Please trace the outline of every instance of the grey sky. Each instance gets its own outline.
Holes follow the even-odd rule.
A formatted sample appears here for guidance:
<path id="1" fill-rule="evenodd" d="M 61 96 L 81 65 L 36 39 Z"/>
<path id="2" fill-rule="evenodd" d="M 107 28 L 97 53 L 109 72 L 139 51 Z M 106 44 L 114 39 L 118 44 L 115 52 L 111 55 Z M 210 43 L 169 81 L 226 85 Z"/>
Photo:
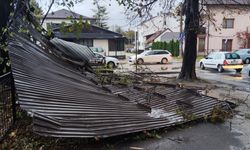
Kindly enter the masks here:
<path id="1" fill-rule="evenodd" d="M 108 13 L 109 18 L 107 22 L 111 29 L 111 31 L 115 24 L 116 25 L 120 26 L 125 30 L 130 29 L 128 28 L 134 29 L 135 25 L 140 23 L 138 22 L 133 22 L 131 25 L 130 20 L 126 19 L 126 17 L 124 13 L 125 8 L 123 6 L 119 6 L 116 0 L 98 0 L 100 1 L 102 5 L 106 6 Z M 95 9 L 97 7 L 93 5 L 93 0 L 83 0 L 83 2 L 76 4 L 71 10 L 75 12 L 88 17 L 92 17 L 94 14 L 93 9 Z M 40 5 L 42 8 L 44 12 L 46 12 L 48 8 L 51 1 L 52 0 L 36 0 Z M 162 11 L 162 10 L 159 5 L 156 5 L 152 8 L 154 9 L 150 12 L 154 15 L 153 16 Z M 56 4 L 54 4 L 51 11 L 55 11 L 61 9 L 66 7 L 59 6 Z M 177 3 L 183 0 L 176 0 L 176 4 Z M 157 3 L 160 4 L 162 3 Z"/>
<path id="2" fill-rule="evenodd" d="M 101 4 L 106 6 L 108 12 L 109 18 L 108 23 L 111 28 L 113 27 L 111 26 L 117 25 L 121 26 L 124 29 L 133 28 L 133 26 L 131 26 L 130 27 L 129 22 L 124 14 L 124 7 L 117 5 L 119 4 L 115 1 L 117 0 L 103 0 Z M 94 14 L 95 13 L 91 10 L 97 8 L 92 4 L 93 2 L 93 0 L 84 0 L 83 2 L 78 4 L 74 6 L 71 10 L 77 13 L 81 14 L 85 16 L 92 17 Z M 51 0 L 37 0 L 37 1 L 41 6 L 44 12 L 46 12 L 49 6 Z M 66 7 L 59 6 L 55 4 L 52 8 L 52 11 L 55 11 L 61 9 Z"/>

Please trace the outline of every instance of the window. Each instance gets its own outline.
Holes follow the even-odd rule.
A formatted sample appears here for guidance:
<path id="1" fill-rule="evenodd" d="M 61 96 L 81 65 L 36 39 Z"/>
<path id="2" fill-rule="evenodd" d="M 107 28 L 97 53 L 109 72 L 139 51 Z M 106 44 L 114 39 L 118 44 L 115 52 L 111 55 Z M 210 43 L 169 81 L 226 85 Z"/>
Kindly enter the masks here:
<path id="1" fill-rule="evenodd" d="M 83 39 L 78 42 L 78 43 L 89 47 L 93 47 L 93 40 L 91 39 Z"/>
<path id="2" fill-rule="evenodd" d="M 240 59 L 240 56 L 238 54 L 234 53 L 226 53 L 225 55 L 226 59 Z"/>
<path id="3" fill-rule="evenodd" d="M 157 54 L 168 54 L 168 52 L 166 51 L 158 51 Z"/>
<path id="4" fill-rule="evenodd" d="M 223 28 L 234 28 L 234 19 L 223 19 Z"/>
<path id="5" fill-rule="evenodd" d="M 209 59 L 214 59 L 214 58 L 216 54 L 217 53 L 211 53 L 206 57 Z"/>
<path id="6" fill-rule="evenodd" d="M 154 51 L 148 51 L 147 55 L 154 55 Z"/>

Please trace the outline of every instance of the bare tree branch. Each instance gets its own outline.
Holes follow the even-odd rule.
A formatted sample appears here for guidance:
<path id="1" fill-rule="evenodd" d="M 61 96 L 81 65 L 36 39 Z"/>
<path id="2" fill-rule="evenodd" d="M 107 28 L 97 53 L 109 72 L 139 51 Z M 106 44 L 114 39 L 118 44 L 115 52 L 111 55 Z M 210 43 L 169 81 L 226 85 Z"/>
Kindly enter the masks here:
<path id="1" fill-rule="evenodd" d="M 53 5 L 55 1 L 56 0 L 52 0 L 51 4 L 50 4 L 49 8 L 44 16 L 42 21 L 41 24 L 41 26 L 44 22 L 44 21 L 46 18 Z"/>

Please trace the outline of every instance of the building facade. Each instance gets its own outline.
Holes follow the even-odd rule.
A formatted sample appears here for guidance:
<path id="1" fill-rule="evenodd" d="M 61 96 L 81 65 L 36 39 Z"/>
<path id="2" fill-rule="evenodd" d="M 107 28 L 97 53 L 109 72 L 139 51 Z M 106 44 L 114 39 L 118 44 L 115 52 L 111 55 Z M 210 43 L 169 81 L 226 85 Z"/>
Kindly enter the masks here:
<path id="1" fill-rule="evenodd" d="M 148 43 L 148 39 L 153 36 L 156 36 L 156 34 L 161 34 L 167 30 L 169 31 L 167 32 L 179 32 L 180 28 L 179 29 L 179 24 L 176 19 L 172 14 L 161 13 L 156 16 L 151 18 L 148 20 L 144 21 L 137 26 L 136 30 L 138 33 L 137 40 L 138 38 L 138 48 L 139 50 L 143 50 L 149 46 Z M 158 37 L 157 35 L 156 39 Z"/>
<path id="2" fill-rule="evenodd" d="M 214 19 L 207 21 L 206 26 L 206 33 L 198 35 L 198 40 L 197 48 L 199 53 L 202 54 L 202 53 L 207 54 L 212 51 L 234 51 L 241 48 L 250 48 L 250 2 L 244 1 L 240 1 L 236 3 L 236 2 L 228 0 L 229 1 L 223 1 L 220 3 L 212 1 L 208 1 L 206 5 L 207 10 L 209 10 L 210 16 Z"/>
<path id="3" fill-rule="evenodd" d="M 120 58 L 124 58 L 125 56 L 124 46 L 125 44 L 125 38 L 121 34 L 105 29 L 92 25 L 95 23 L 95 19 L 89 17 L 83 16 L 74 12 L 69 11 L 65 9 L 62 9 L 49 14 L 48 15 L 45 20 L 43 24 L 43 26 L 46 30 L 49 26 L 51 28 L 55 36 L 62 39 L 91 47 L 101 48 L 104 49 L 106 55 L 108 56 L 112 56 Z M 78 20 L 82 19 L 85 25 L 84 26 L 82 30 L 78 33 L 71 31 L 70 33 L 70 29 L 65 32 L 60 31 L 60 26 L 62 22 L 66 23 L 66 28 L 70 28 L 71 26 L 71 20 L 74 19 Z"/>

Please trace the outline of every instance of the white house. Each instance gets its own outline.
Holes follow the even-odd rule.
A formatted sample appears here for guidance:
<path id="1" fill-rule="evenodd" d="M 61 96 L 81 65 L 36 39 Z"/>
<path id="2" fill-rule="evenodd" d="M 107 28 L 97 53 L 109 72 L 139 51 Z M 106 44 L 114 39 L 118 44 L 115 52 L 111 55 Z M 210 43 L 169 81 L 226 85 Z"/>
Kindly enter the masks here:
<path id="1" fill-rule="evenodd" d="M 93 18 L 87 17 L 76 13 L 65 9 L 62 9 L 48 14 L 43 24 L 43 26 L 45 29 L 50 25 L 53 31 L 55 36 L 62 39 L 91 47 L 101 48 L 104 49 L 106 55 L 111 56 L 119 57 L 120 58 L 124 58 L 125 56 L 124 46 L 125 42 L 125 38 L 121 34 L 105 29 L 96 26 L 92 24 L 94 24 L 96 20 Z M 67 27 L 71 27 L 71 20 L 74 19 L 80 20 L 81 18 L 85 24 L 88 23 L 87 27 L 83 28 L 80 33 L 76 33 L 73 31 L 70 32 L 70 30 L 62 33 L 61 34 L 60 25 L 63 21 L 64 22 L 69 25 Z"/>
<path id="2" fill-rule="evenodd" d="M 250 0 L 226 0 L 218 1 L 214 1 L 208 0 L 204 3 L 208 11 L 209 10 L 214 20 L 207 21 L 206 28 L 206 34 L 202 34 L 198 36 L 198 44 L 197 46 L 199 53 L 208 53 L 211 51 L 217 51 L 221 50 L 226 51 L 232 51 L 236 50 L 240 48 L 250 48 Z"/>
<path id="3" fill-rule="evenodd" d="M 161 33 L 162 34 L 164 32 L 179 32 L 180 28 L 179 29 L 179 24 L 176 19 L 170 14 L 162 13 L 158 15 L 149 19 L 149 20 L 144 21 L 138 25 L 136 29 L 138 33 L 138 48 L 141 49 L 145 49 L 148 45 L 147 41 L 152 35 Z"/>
<path id="4" fill-rule="evenodd" d="M 55 11 L 48 14 L 44 21 L 42 26 L 46 29 L 47 29 L 48 25 L 57 25 L 62 23 L 63 22 L 67 23 L 71 23 L 71 18 L 75 19 L 80 20 L 81 17 L 83 21 L 88 23 L 90 24 L 94 24 L 96 20 L 96 19 L 90 17 L 84 16 L 80 14 L 64 9 L 60 9 L 60 10 Z"/>

